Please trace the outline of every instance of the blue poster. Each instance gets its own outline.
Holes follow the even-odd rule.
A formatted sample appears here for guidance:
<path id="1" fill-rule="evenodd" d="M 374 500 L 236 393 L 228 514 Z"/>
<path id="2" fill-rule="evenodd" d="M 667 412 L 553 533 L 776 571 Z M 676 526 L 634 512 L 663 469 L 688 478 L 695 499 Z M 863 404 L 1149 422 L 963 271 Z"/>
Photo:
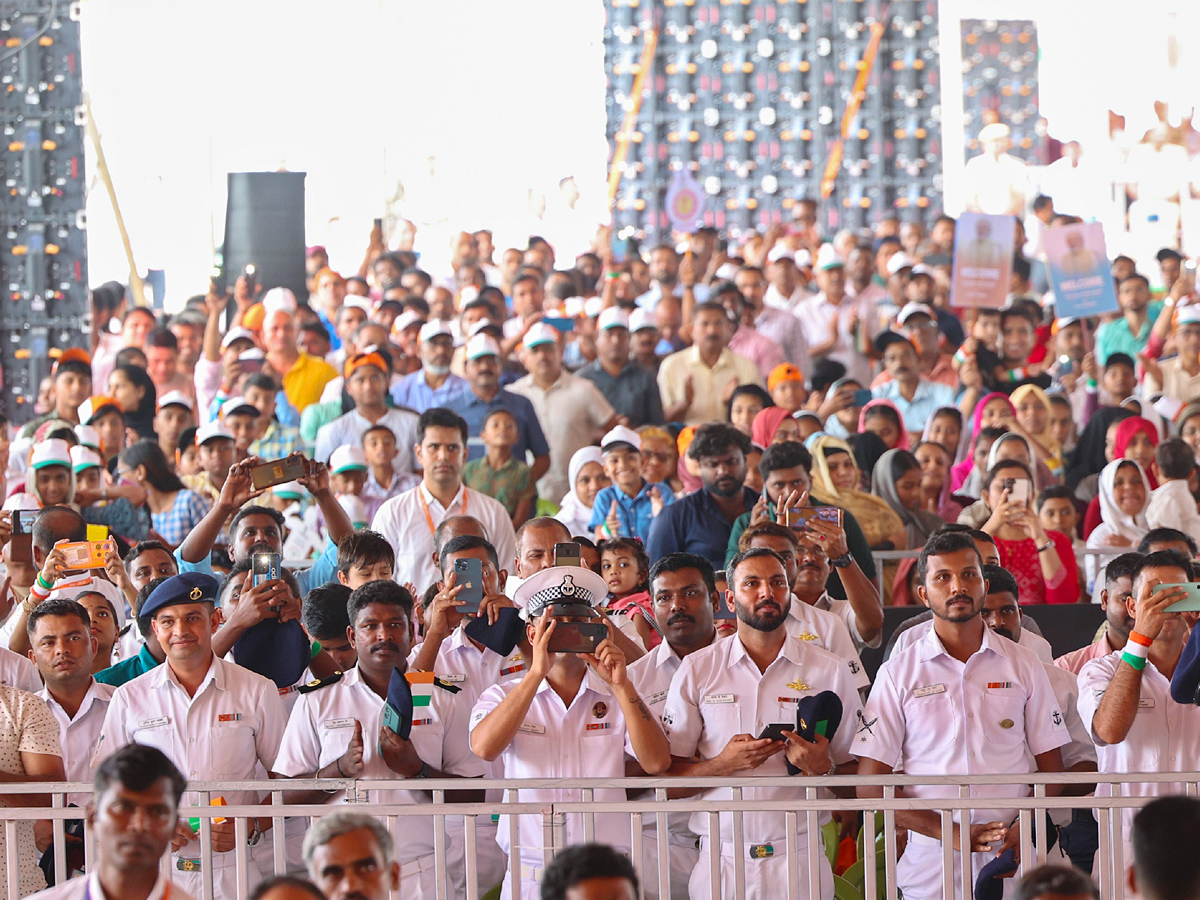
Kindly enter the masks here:
<path id="1" fill-rule="evenodd" d="M 1052 287 L 1055 298 L 1055 315 L 1061 318 L 1090 317 L 1119 310 L 1110 264 L 1106 252 L 1103 227 L 1100 223 L 1085 223 L 1052 228 L 1043 232 Z"/>

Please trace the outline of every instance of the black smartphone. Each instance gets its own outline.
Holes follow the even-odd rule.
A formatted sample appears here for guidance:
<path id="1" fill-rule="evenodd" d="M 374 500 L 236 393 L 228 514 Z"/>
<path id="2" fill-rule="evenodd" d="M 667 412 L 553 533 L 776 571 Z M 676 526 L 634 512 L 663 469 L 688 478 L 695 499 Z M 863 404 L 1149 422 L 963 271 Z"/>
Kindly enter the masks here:
<path id="1" fill-rule="evenodd" d="M 864 406 L 873 399 L 873 393 L 868 389 L 859 389 L 854 392 L 851 406 L 860 407 Z"/>
<path id="2" fill-rule="evenodd" d="M 766 739 L 782 741 L 786 740 L 783 731 L 795 731 L 795 723 L 772 723 L 765 726 L 763 730 L 757 737 L 758 740 Z"/>
<path id="3" fill-rule="evenodd" d="M 457 595 L 457 599 L 464 602 L 465 606 L 457 607 L 457 611 L 464 614 L 476 614 L 483 599 L 482 570 L 482 561 L 476 558 L 455 559 L 454 569 L 457 585 L 463 588 Z"/>
<path id="4" fill-rule="evenodd" d="M 255 552 L 252 558 L 252 586 L 256 586 L 263 582 L 280 578 L 281 558 L 280 554 L 272 552 Z"/>
<path id="5" fill-rule="evenodd" d="M 606 624 L 587 622 L 568 622 L 558 621 L 547 649 L 551 652 L 561 652 L 583 654 L 593 654 L 600 643 L 607 637 L 608 631 Z"/>
<path id="6" fill-rule="evenodd" d="M 375 218 L 373 221 L 373 227 L 378 230 L 382 230 L 383 222 L 382 218 Z"/>
<path id="7" fill-rule="evenodd" d="M 256 490 L 297 480 L 305 475 L 304 458 L 297 456 L 290 456 L 285 458 L 265 463 L 252 467 L 250 471 L 253 485 Z"/>
<path id="8" fill-rule="evenodd" d="M 257 285 L 257 274 L 256 267 L 252 264 L 247 264 L 244 269 L 243 274 L 248 292 L 251 297 L 255 294 Z"/>
<path id="9" fill-rule="evenodd" d="M 575 542 L 565 542 L 561 543 L 555 543 L 555 566 L 581 566 L 581 548 L 579 544 Z"/>
<path id="10" fill-rule="evenodd" d="M 15 562 L 33 563 L 32 548 L 32 527 L 39 510 L 13 510 L 12 517 L 11 559 Z"/>

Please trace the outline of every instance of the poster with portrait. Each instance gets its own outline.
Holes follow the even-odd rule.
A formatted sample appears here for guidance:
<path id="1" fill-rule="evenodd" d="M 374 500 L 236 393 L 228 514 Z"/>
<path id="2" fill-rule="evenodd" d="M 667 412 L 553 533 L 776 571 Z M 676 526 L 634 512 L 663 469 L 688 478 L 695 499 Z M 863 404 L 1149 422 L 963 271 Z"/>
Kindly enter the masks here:
<path id="1" fill-rule="evenodd" d="M 953 307 L 971 307 L 1002 308 L 1006 303 L 1009 292 L 1013 253 L 1014 229 L 1012 216 L 964 212 L 958 219 L 956 224 L 950 302 Z"/>
<path id="2" fill-rule="evenodd" d="M 1099 222 L 1069 225 L 1048 229 L 1044 233 L 1044 245 L 1046 250 L 1051 284 L 1055 297 L 1055 312 L 1058 317 L 1088 317 L 1119 310 L 1104 239 L 1103 227 Z"/>

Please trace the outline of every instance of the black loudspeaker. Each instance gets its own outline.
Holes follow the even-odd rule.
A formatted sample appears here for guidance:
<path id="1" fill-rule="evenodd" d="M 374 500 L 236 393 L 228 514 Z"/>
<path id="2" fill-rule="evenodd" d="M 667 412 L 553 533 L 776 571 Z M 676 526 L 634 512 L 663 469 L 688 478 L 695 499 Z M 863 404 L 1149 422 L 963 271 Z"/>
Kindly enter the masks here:
<path id="1" fill-rule="evenodd" d="M 224 238 L 223 270 L 225 281 L 230 289 L 247 264 L 256 266 L 257 282 L 267 289 L 278 286 L 288 287 L 301 302 L 309 296 L 305 286 L 305 225 L 304 172 L 260 172 L 256 173 L 229 173 Z"/>

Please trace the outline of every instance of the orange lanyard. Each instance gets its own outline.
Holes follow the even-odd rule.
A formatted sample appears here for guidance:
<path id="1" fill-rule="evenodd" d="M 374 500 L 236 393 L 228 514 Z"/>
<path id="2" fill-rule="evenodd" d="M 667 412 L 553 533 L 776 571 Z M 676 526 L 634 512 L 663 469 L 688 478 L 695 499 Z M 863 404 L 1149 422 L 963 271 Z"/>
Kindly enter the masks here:
<path id="1" fill-rule="evenodd" d="M 427 502 L 426 502 L 419 486 L 418 485 L 417 492 L 419 501 L 431 534 L 435 533 L 435 526 Z M 466 486 L 462 485 L 463 494 L 461 508 L 461 515 L 467 515 L 467 493 Z"/>

